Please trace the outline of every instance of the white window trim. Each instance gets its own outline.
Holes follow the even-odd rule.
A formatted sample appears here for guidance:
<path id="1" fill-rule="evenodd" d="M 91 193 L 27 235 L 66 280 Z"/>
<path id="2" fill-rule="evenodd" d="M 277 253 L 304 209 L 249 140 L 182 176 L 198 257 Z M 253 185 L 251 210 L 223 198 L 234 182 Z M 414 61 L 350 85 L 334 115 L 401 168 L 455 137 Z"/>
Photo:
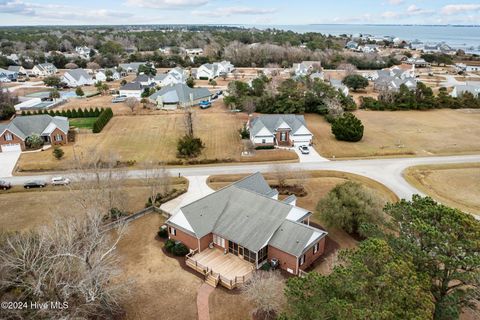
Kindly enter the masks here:
<path id="1" fill-rule="evenodd" d="M 176 229 L 172 227 L 170 227 L 170 234 L 174 235 L 175 237 L 176 235 Z"/>
<path id="2" fill-rule="evenodd" d="M 55 141 L 59 142 L 64 140 L 63 139 L 63 138 L 61 134 L 56 134 L 55 137 Z"/>
<path id="3" fill-rule="evenodd" d="M 5 140 L 8 141 L 13 141 L 13 135 L 11 133 L 7 132 L 6 134 L 5 132 Z"/>
<path id="4" fill-rule="evenodd" d="M 300 266 L 304 264 L 305 262 L 305 254 L 301 256 L 299 262 L 299 264 Z"/>
<path id="5" fill-rule="evenodd" d="M 313 254 L 316 254 L 318 252 L 319 248 L 319 243 L 317 242 L 314 246 L 313 250 Z"/>

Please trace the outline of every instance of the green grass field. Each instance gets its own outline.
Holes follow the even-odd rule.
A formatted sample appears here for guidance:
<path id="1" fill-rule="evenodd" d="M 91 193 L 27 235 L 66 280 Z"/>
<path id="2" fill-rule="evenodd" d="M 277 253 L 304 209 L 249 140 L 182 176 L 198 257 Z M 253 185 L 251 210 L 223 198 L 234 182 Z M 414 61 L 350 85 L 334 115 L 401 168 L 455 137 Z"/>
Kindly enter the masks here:
<path id="1" fill-rule="evenodd" d="M 79 128 L 92 129 L 94 122 L 98 119 L 93 117 L 91 118 L 74 118 L 69 120 L 71 126 L 74 126 Z"/>

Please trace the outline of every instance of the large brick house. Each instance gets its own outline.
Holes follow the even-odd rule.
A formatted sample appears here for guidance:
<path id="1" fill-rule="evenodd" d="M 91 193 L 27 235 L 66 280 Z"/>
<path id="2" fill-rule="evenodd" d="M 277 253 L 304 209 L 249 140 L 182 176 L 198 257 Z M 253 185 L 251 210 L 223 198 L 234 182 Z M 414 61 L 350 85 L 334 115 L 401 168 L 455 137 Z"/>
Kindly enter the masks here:
<path id="1" fill-rule="evenodd" d="M 306 145 L 312 145 L 313 135 L 308 129 L 303 115 L 287 114 L 273 114 L 271 115 L 261 115 L 250 120 L 248 125 L 250 133 L 250 139 L 255 146 L 281 146 L 286 147 Z"/>
<path id="2" fill-rule="evenodd" d="M 22 151 L 26 150 L 25 142 L 28 137 L 34 134 L 39 135 L 43 140 L 45 144 L 60 145 L 66 144 L 69 127 L 69 123 L 68 118 L 56 116 L 52 117 L 49 115 L 34 115 L 30 116 L 22 116 L 14 118 L 13 120 L 6 124 L 0 124 L 0 152 L 13 151 Z"/>
<path id="3" fill-rule="evenodd" d="M 251 264 L 252 269 L 257 269 L 267 262 L 275 258 L 279 260 L 279 267 L 292 274 L 297 275 L 307 268 L 324 253 L 327 232 L 309 225 L 309 218 L 312 214 L 307 210 L 296 206 L 296 199 L 294 195 L 282 201 L 278 200 L 278 192 L 270 187 L 260 173 L 256 173 L 233 184 L 217 191 L 183 207 L 165 223 L 168 227 L 169 238 L 180 241 L 192 251 L 200 255 L 204 251 L 218 250 L 223 255 L 233 255 L 241 258 L 242 263 L 246 261 Z"/>

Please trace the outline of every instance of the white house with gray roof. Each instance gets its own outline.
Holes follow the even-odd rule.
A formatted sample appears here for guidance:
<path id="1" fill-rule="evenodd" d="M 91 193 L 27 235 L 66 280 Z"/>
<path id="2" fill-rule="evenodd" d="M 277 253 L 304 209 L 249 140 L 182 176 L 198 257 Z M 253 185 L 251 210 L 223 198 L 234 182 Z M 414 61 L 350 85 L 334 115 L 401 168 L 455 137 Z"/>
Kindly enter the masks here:
<path id="1" fill-rule="evenodd" d="M 210 101 L 212 94 L 208 89 L 204 88 L 189 88 L 186 84 L 180 83 L 166 86 L 162 88 L 150 96 L 149 100 L 157 105 L 158 108 L 163 109 L 177 109 L 178 107 L 193 106 L 198 105 L 202 101 Z"/>
<path id="2" fill-rule="evenodd" d="M 94 80 L 90 74 L 86 71 L 84 69 L 79 68 L 66 71 L 62 77 L 62 82 L 66 83 L 69 87 L 74 88 L 82 86 L 90 85 L 94 85 Z"/>
<path id="3" fill-rule="evenodd" d="M 167 220 L 169 238 L 182 242 L 194 253 L 201 254 L 206 251 L 218 250 L 225 255 L 232 255 L 229 261 L 234 261 L 234 256 L 250 263 L 253 269 L 257 269 L 267 262 L 273 259 L 278 260 L 280 268 L 296 276 L 306 269 L 324 253 L 327 232 L 309 225 L 310 211 L 297 206 L 292 196 L 282 201 L 278 200 L 278 192 L 271 188 L 260 173 L 256 173 L 217 191 L 181 208 L 177 213 Z M 197 270 L 196 255 L 191 255 L 186 264 Z M 212 271 L 217 272 L 214 265 Z"/>
<path id="4" fill-rule="evenodd" d="M 137 82 L 129 82 L 131 83 L 127 83 L 120 87 L 119 91 L 119 95 L 121 96 L 132 97 L 136 98 L 139 100 L 141 99 L 141 95 L 144 90 L 144 88 L 141 83 Z"/>
<path id="5" fill-rule="evenodd" d="M 293 66 L 292 70 L 295 75 L 295 76 L 299 77 L 300 76 L 306 76 L 315 71 L 321 71 L 322 69 L 321 65 L 321 61 L 302 61 L 304 62 L 292 64 L 294 65 Z"/>
<path id="6" fill-rule="evenodd" d="M 235 68 L 233 64 L 228 61 L 223 61 L 219 62 L 211 63 L 204 64 L 199 67 L 196 72 L 196 78 L 203 80 L 211 80 L 223 75 L 227 75 L 232 72 Z"/>
<path id="7" fill-rule="evenodd" d="M 459 85 L 455 86 L 451 94 L 452 97 L 457 98 L 462 97 L 466 92 L 470 93 L 475 97 L 480 97 L 480 82 L 477 82 L 473 83 L 468 83 L 465 85 Z"/>
<path id="8" fill-rule="evenodd" d="M 32 68 L 32 72 L 35 76 L 46 77 L 54 75 L 58 72 L 57 68 L 51 63 L 42 63 L 36 65 Z"/>
<path id="9" fill-rule="evenodd" d="M 52 117 L 49 115 L 33 115 L 31 116 L 22 116 L 16 117 L 11 121 L 5 124 L 0 124 L 0 152 L 17 151 L 21 151 L 26 150 L 26 146 L 25 142 L 28 137 L 35 134 L 41 137 L 46 144 L 60 145 L 67 143 L 67 137 L 69 129 L 69 123 L 68 118 L 58 116 Z"/>
<path id="10" fill-rule="evenodd" d="M 313 140 L 313 134 L 308 129 L 303 115 L 287 114 L 271 114 L 267 115 L 261 115 L 250 120 L 248 125 L 250 133 L 250 139 L 255 146 L 282 146 L 286 147 L 306 145 L 311 145 Z"/>

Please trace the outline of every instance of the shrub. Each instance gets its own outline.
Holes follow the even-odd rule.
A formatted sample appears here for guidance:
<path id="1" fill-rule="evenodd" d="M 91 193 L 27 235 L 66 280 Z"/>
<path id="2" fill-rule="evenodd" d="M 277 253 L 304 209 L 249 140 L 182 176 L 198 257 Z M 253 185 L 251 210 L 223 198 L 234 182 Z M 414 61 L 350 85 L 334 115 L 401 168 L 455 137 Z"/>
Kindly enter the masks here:
<path id="1" fill-rule="evenodd" d="M 189 250 L 183 243 L 177 243 L 172 249 L 172 253 L 176 256 L 184 256 L 188 254 Z"/>
<path id="2" fill-rule="evenodd" d="M 64 151 L 59 147 L 55 147 L 52 153 L 53 153 L 53 156 L 58 160 L 60 160 L 64 155 Z"/>
<path id="3" fill-rule="evenodd" d="M 112 220 L 116 220 L 124 216 L 127 216 L 128 214 L 128 213 L 117 208 L 112 208 L 110 211 L 110 216 Z"/>
<path id="4" fill-rule="evenodd" d="M 159 233 L 157 233 L 160 238 L 164 238 L 164 239 L 168 238 L 168 229 L 166 228 L 161 228 L 161 226 L 158 232 Z"/>
<path id="5" fill-rule="evenodd" d="M 265 264 L 264 263 L 260 269 L 264 271 L 269 271 L 271 268 L 271 264 L 267 261 Z"/>
<path id="6" fill-rule="evenodd" d="M 369 83 L 367 79 L 360 75 L 359 75 L 353 74 L 355 75 L 350 75 L 344 78 L 343 82 L 342 83 L 348 87 L 356 91 L 359 89 L 363 89 L 367 87 Z"/>
<path id="7" fill-rule="evenodd" d="M 85 95 L 85 94 L 81 87 L 77 87 L 79 88 L 76 88 L 75 92 L 77 96 L 82 97 Z"/>
<path id="8" fill-rule="evenodd" d="M 177 143 L 177 149 L 179 158 L 180 157 L 195 157 L 199 155 L 204 147 L 202 140 L 200 138 L 196 138 L 192 136 L 186 135 L 185 136 L 179 139 Z"/>
<path id="9" fill-rule="evenodd" d="M 36 134 L 32 134 L 32 135 L 27 137 L 25 141 L 28 148 L 37 149 L 43 146 L 44 142 L 42 138 L 38 135 Z"/>
<path id="10" fill-rule="evenodd" d="M 165 243 L 165 248 L 167 252 L 172 253 L 173 249 L 174 248 L 176 244 L 175 243 L 176 241 L 172 239 L 168 239 Z"/>
<path id="11" fill-rule="evenodd" d="M 353 142 L 357 142 L 361 140 L 363 136 L 364 128 L 362 122 L 351 113 L 345 113 L 344 115 L 338 118 L 332 123 L 332 127 L 331 129 L 337 140 Z"/>
<path id="12" fill-rule="evenodd" d="M 111 108 L 107 108 L 99 115 L 98 119 L 94 122 L 93 127 L 93 133 L 98 133 L 102 131 L 102 130 L 105 126 L 110 120 L 113 116 L 113 112 Z"/>
<path id="13" fill-rule="evenodd" d="M 240 135 L 242 139 L 248 139 L 250 138 L 250 134 L 247 126 L 246 125 L 244 126 L 240 129 L 239 130 Z"/>
<path id="14" fill-rule="evenodd" d="M 0 120 L 5 120 L 10 118 L 15 114 L 15 110 L 14 106 L 7 104 L 0 104 Z"/>
<path id="15" fill-rule="evenodd" d="M 254 149 L 259 150 L 271 150 L 276 148 L 273 146 L 258 146 Z"/>

